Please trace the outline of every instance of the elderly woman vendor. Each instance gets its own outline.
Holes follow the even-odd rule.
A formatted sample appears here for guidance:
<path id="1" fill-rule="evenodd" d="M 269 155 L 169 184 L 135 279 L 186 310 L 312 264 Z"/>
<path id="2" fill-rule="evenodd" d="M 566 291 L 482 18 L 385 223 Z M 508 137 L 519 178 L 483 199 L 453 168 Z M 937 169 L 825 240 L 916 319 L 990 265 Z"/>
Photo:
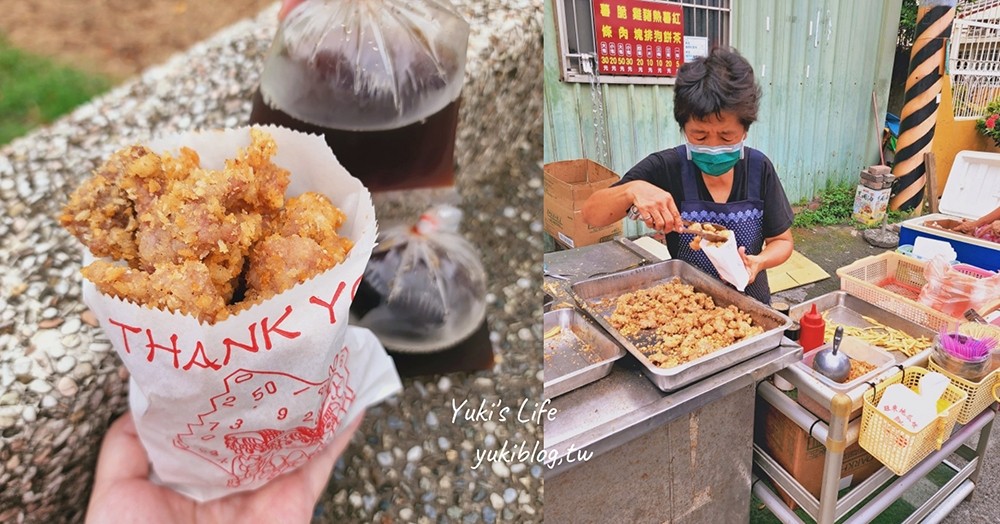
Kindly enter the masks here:
<path id="1" fill-rule="evenodd" d="M 765 270 L 780 264 L 789 258 L 794 247 L 790 228 L 794 215 L 773 165 L 763 153 L 744 145 L 750 125 L 756 120 L 760 93 L 751 65 L 735 50 L 717 47 L 707 56 L 685 64 L 679 69 L 674 90 L 674 116 L 685 137 L 685 144 L 651 154 L 634 166 L 613 186 L 596 192 L 585 202 L 582 212 L 584 220 L 592 226 L 604 226 L 620 220 L 630 213 L 651 228 L 667 232 L 667 246 L 673 257 L 684 260 L 718 278 L 718 273 L 704 253 L 688 246 L 693 236 L 679 233 L 683 220 L 720 224 L 734 232 L 739 251 L 751 279 L 745 293 L 766 304 L 770 304 L 770 291 Z"/>

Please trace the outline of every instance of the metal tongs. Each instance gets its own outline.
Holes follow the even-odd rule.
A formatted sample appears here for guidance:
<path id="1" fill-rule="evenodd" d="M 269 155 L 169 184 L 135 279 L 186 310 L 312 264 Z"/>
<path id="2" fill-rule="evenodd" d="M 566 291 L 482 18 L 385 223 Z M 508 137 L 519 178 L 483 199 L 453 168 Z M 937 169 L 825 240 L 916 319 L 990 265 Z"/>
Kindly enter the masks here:
<path id="1" fill-rule="evenodd" d="M 715 243 L 724 243 L 728 240 L 727 237 L 713 233 L 688 229 L 694 222 L 687 220 L 682 220 L 682 224 L 684 227 L 678 233 L 687 233 L 702 237 L 705 240 Z M 634 205 L 632 205 L 627 212 L 626 217 L 632 220 L 639 220 L 640 218 L 638 208 Z M 711 224 L 721 230 L 728 229 L 717 224 Z"/>
<path id="2" fill-rule="evenodd" d="M 970 309 L 964 312 L 964 316 L 968 321 L 977 323 L 982 324 L 989 324 L 989 322 L 983 317 L 974 309 Z"/>
<path id="3" fill-rule="evenodd" d="M 680 233 L 687 233 L 701 237 L 705 240 L 714 243 L 724 243 L 728 241 L 728 237 L 715 233 L 711 232 L 689 229 L 693 222 L 688 220 L 683 220 L 682 223 L 683 227 L 680 231 Z M 715 224 L 711 224 L 718 229 L 723 230 L 728 228 Z"/>

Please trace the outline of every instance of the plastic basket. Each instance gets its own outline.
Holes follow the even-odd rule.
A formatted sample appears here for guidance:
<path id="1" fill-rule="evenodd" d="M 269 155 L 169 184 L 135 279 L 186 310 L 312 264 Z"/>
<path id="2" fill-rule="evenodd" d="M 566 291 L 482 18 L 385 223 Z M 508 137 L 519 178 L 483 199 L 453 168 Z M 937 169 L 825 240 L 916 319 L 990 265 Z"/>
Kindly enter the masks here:
<path id="1" fill-rule="evenodd" d="M 917 367 L 911 367 L 888 378 L 864 394 L 864 401 L 859 441 L 859 445 L 882 463 L 897 475 L 903 475 L 940 447 L 950 435 L 959 414 L 961 404 L 965 402 L 967 394 L 953 383 L 949 384 L 942 397 L 946 404 L 945 409 L 939 413 L 934 422 L 917 432 L 910 431 L 880 412 L 877 407 L 882 395 L 887 387 L 896 383 L 901 383 L 915 390 L 920 379 L 930 371 Z"/>
<path id="2" fill-rule="evenodd" d="M 993 276 L 997 273 L 968 264 L 960 263 L 952 266 L 953 269 L 962 273 L 968 275 L 978 278 L 985 278 Z"/>
<path id="3" fill-rule="evenodd" d="M 953 384 L 967 394 L 967 398 L 961 406 L 956 420 L 960 424 L 966 424 L 990 406 L 995 401 L 992 392 L 997 379 L 997 371 L 992 371 L 978 382 L 973 382 L 955 375 L 938 365 L 931 356 L 928 360 L 928 370 L 941 373 L 948 377 Z"/>
<path id="4" fill-rule="evenodd" d="M 920 325 L 936 331 L 957 327 L 959 319 L 933 309 L 916 301 L 921 289 L 926 283 L 923 273 L 926 262 L 891 251 L 882 254 L 863 258 L 836 271 L 841 280 L 841 289 L 858 298 Z"/>

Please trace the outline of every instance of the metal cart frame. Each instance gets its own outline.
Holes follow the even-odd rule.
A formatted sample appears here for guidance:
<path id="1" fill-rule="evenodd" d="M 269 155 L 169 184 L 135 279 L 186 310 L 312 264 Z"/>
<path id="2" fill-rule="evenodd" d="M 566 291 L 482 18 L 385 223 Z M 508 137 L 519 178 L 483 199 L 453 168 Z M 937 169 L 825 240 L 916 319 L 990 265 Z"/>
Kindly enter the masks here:
<path id="1" fill-rule="evenodd" d="M 820 496 L 818 499 L 811 494 L 769 455 L 755 443 L 753 465 L 782 489 L 819 524 L 832 524 L 857 507 L 882 486 L 896 477 L 885 489 L 862 506 L 845 523 L 867 523 L 883 511 L 913 485 L 941 463 L 955 471 L 955 476 L 919 507 L 905 522 L 938 522 L 971 493 L 978 479 L 982 457 L 986 449 L 996 411 L 996 404 L 953 433 L 940 449 L 926 458 L 904 475 L 897 477 L 885 466 L 838 499 L 838 489 L 845 448 L 859 440 L 860 418 L 848 422 L 852 404 L 862 397 L 868 386 L 862 385 L 846 394 L 833 392 L 819 384 L 796 366 L 789 366 L 776 374 L 815 399 L 826 399 L 832 408 L 830 422 L 826 423 L 785 395 L 770 382 L 764 381 L 758 385 L 758 397 L 772 406 L 825 445 L 826 451 Z M 799 523 L 803 522 L 755 473 L 752 491 L 771 512 L 784 523 Z M 903 361 L 902 366 L 926 366 L 929 350 Z M 947 459 L 953 452 L 968 462 L 963 466 L 955 465 Z M 978 444 L 975 450 L 965 443 L 978 432 Z"/>

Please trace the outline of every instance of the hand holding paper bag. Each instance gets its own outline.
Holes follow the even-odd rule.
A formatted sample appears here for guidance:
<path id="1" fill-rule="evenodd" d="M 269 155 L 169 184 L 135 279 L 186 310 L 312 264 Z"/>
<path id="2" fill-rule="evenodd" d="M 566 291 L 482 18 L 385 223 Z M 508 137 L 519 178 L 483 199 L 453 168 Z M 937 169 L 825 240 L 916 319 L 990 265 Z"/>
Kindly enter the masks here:
<path id="1" fill-rule="evenodd" d="M 369 192 L 342 168 L 320 137 L 272 127 L 266 128 L 278 145 L 274 163 L 291 172 L 288 197 L 311 191 L 324 195 L 347 216 L 339 233 L 354 243 L 343 261 L 298 285 L 209 325 L 194 317 L 136 304 L 100 292 L 86 280 L 82 294 L 131 374 L 130 401 L 136 429 L 152 463 L 152 479 L 201 502 L 261 486 L 313 459 L 365 409 L 402 389 L 395 368 L 376 338 L 368 330 L 347 327 L 348 311 L 375 242 L 377 228 Z M 153 151 L 176 151 L 183 146 L 196 151 L 205 169 L 220 169 L 233 153 L 250 142 L 248 129 L 192 133 L 169 137 L 148 145 Z"/>
<path id="2" fill-rule="evenodd" d="M 154 485 L 148 479 L 150 471 L 149 459 L 138 437 L 131 413 L 127 412 L 111 426 L 103 441 L 85 522 L 179 522 L 202 521 L 243 522 L 308 522 L 313 516 L 317 500 L 321 495 L 336 461 L 349 443 L 362 418 L 362 414 L 344 430 L 321 452 L 302 467 L 291 473 L 281 476 L 260 489 L 210 501 L 200 503 L 168 489 Z"/>
<path id="3" fill-rule="evenodd" d="M 701 248 L 717 270 L 722 279 L 732 284 L 737 290 L 744 292 L 750 281 L 750 275 L 739 250 L 738 252 L 734 233 L 730 229 L 717 232 L 728 237 L 727 241 L 720 245 L 709 242 L 701 242 Z"/>

